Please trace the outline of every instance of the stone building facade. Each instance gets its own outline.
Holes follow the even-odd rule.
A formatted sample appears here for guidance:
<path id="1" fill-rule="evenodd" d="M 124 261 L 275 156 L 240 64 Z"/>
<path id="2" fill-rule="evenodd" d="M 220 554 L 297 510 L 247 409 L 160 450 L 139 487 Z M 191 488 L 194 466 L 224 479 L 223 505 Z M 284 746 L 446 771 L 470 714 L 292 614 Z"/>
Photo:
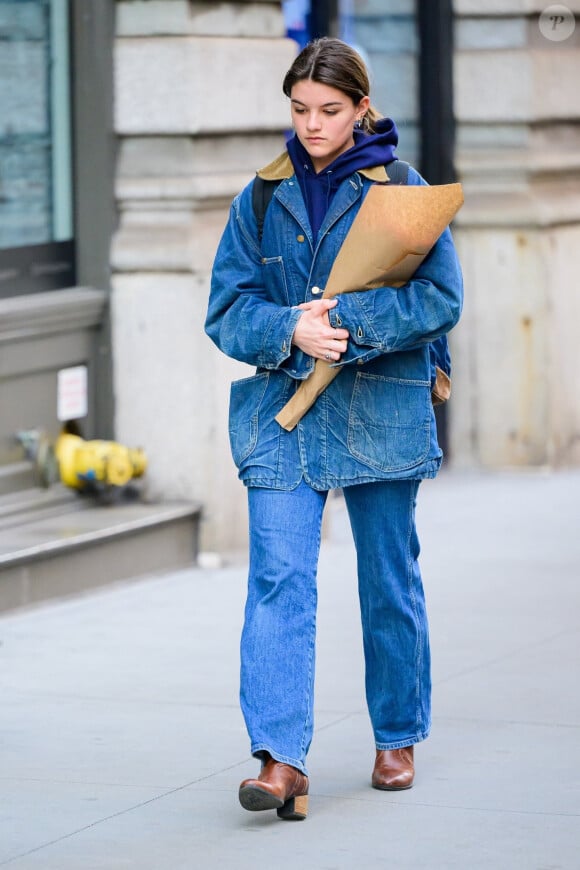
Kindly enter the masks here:
<path id="1" fill-rule="evenodd" d="M 243 375 L 245 369 L 222 358 L 203 337 L 202 325 L 212 253 L 224 222 L 228 201 L 259 165 L 277 151 L 287 118 L 278 83 L 293 54 L 277 3 L 228 3 L 204 15 L 204 5 L 177 0 L 120 1 L 118 7 L 116 58 L 116 128 L 121 140 L 116 189 L 122 221 L 113 243 L 117 428 L 120 438 L 132 440 L 145 429 L 152 458 L 151 488 L 155 493 L 200 494 L 207 507 L 206 546 L 220 550 L 243 538 L 244 495 L 238 487 L 227 444 L 227 397 L 230 378 Z M 580 404 L 576 387 L 576 327 L 579 322 L 580 304 L 575 285 L 580 244 L 580 108 L 575 87 L 580 75 L 580 27 L 566 39 L 557 42 L 539 28 L 545 4 L 515 0 L 498 3 L 455 0 L 454 96 L 457 176 L 465 186 L 466 202 L 454 230 L 465 273 L 466 297 L 464 318 L 452 337 L 454 360 L 454 394 L 448 419 L 452 463 L 490 467 L 576 464 L 580 459 Z M 361 4 L 362 21 L 377 46 L 377 5 Z M 156 362 L 145 370 L 137 363 L 145 357 Z"/>
<path id="2" fill-rule="evenodd" d="M 487 467 L 579 465 L 580 459 L 580 400 L 578 388 L 580 301 L 577 278 L 580 267 L 580 103 L 577 84 L 580 78 L 580 3 L 571 1 L 563 8 L 532 0 L 489 1 L 455 0 L 455 34 L 454 83 L 457 130 L 455 164 L 467 201 L 458 218 L 456 234 L 465 275 L 466 295 L 464 318 L 454 337 L 455 365 L 455 395 L 450 407 L 451 451 L 455 465 L 474 464 Z"/>
<path id="3" fill-rule="evenodd" d="M 99 0 L 99 17 L 90 22 L 84 0 L 70 0 L 80 69 L 73 76 L 75 169 L 77 249 L 80 282 L 91 289 L 55 290 L 57 296 L 0 300 L 0 346 L 11 346 L 0 358 L 0 385 L 9 383 L 5 396 L 21 396 L 23 357 L 14 344 L 15 326 L 39 348 L 58 311 L 68 311 L 61 321 L 99 336 L 91 370 L 90 431 L 144 447 L 149 458 L 145 496 L 152 501 L 196 500 L 203 504 L 201 549 L 221 552 L 243 547 L 246 537 L 245 496 L 229 454 L 227 412 L 230 380 L 247 375 L 249 368 L 226 359 L 210 343 L 203 330 L 212 259 L 234 194 L 283 147 L 289 112 L 279 84 L 297 49 L 287 37 L 281 3 L 273 0 Z M 454 145 L 452 159 L 467 200 L 453 227 L 465 274 L 465 312 L 451 338 L 454 361 L 453 396 L 447 411 L 450 462 L 457 467 L 558 466 L 580 464 L 580 401 L 577 390 L 580 250 L 580 107 L 576 84 L 580 79 L 580 0 L 569 0 L 567 22 L 549 4 L 530 0 L 449 0 L 454 22 L 453 79 Z M 350 37 L 371 62 L 379 108 L 401 123 L 401 156 L 414 162 L 419 158 L 420 127 L 417 70 L 421 60 L 416 21 L 422 0 L 337 0 L 339 34 Z M 8 431 L 0 431 L 0 467 L 17 459 L 11 432 L 22 418 L 31 426 L 39 414 L 22 412 L 22 401 Z M 25 4 L 0 3 L 0 36 L 17 6 L 23 27 L 34 27 Z M 56 429 L 43 381 L 35 390 L 49 429 Z M 80 356 L 73 343 L 65 360 L 60 339 L 50 366 L 71 364 Z M 87 58 L 106 85 L 103 89 L 82 74 Z M 31 308 L 45 310 L 37 335 L 30 332 Z M 2 46 L 0 64 L 9 57 L 10 46 Z M 68 0 L 50 0 L 61 12 Z"/>
<path id="4" fill-rule="evenodd" d="M 281 148 L 288 113 L 278 85 L 295 52 L 294 42 L 286 39 L 280 4 L 268 2 L 206 4 L 174 0 L 122 1 L 117 3 L 117 33 L 115 51 L 115 126 L 119 139 L 116 191 L 120 220 L 112 245 L 112 309 L 117 437 L 130 444 L 144 437 L 151 461 L 148 482 L 150 498 L 200 498 L 204 505 L 202 549 L 223 550 L 241 545 L 245 535 L 245 497 L 229 455 L 227 413 L 230 380 L 248 373 L 248 367 L 225 359 L 210 343 L 203 330 L 212 261 L 233 195 Z"/>

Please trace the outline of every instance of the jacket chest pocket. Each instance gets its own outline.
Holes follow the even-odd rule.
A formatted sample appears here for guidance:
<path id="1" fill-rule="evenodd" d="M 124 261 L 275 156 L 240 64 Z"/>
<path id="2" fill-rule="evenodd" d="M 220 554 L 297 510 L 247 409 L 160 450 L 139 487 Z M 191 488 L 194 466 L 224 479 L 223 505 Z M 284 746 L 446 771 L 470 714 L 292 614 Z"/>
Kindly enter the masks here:
<path id="1" fill-rule="evenodd" d="M 430 447 L 430 435 L 432 410 L 429 381 L 396 379 L 372 374 L 358 373 L 354 385 L 351 400 L 348 425 L 348 448 L 352 455 L 369 466 L 382 472 L 403 471 L 421 463 L 427 458 Z"/>
<path id="2" fill-rule="evenodd" d="M 275 257 L 262 257 L 261 261 L 263 272 L 262 271 L 263 282 L 267 289 L 272 300 L 278 304 L 283 305 L 291 305 L 290 301 L 287 277 L 283 258 L 280 256 Z"/>

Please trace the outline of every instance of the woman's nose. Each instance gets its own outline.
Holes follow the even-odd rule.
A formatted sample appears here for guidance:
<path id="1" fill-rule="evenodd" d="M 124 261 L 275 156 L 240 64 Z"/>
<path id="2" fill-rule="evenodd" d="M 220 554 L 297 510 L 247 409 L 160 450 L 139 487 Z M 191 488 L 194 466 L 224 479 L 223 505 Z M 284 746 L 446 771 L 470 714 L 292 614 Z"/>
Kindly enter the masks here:
<path id="1" fill-rule="evenodd" d="M 307 120 L 307 126 L 309 130 L 320 129 L 320 120 L 318 115 L 314 113 L 310 113 Z"/>

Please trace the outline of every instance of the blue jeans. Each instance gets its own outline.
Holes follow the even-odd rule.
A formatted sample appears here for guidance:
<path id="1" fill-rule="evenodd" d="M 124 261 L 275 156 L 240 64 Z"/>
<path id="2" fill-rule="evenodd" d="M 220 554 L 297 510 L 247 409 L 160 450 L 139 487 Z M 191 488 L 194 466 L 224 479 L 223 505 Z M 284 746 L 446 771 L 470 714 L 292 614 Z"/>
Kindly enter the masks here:
<path id="1" fill-rule="evenodd" d="M 264 752 L 307 773 L 306 758 L 313 734 L 314 677 L 317 592 L 316 581 L 323 511 L 328 492 L 316 491 L 304 482 L 291 492 L 249 487 L 250 555 L 248 591 L 241 642 L 241 704 L 254 756 L 261 757 Z M 430 730 L 430 662 L 427 618 L 421 577 L 418 565 L 419 544 L 415 528 L 415 506 L 419 481 L 407 480 L 363 484 L 343 488 L 356 548 L 365 664 L 366 698 L 377 749 L 395 749 L 425 740 Z"/>

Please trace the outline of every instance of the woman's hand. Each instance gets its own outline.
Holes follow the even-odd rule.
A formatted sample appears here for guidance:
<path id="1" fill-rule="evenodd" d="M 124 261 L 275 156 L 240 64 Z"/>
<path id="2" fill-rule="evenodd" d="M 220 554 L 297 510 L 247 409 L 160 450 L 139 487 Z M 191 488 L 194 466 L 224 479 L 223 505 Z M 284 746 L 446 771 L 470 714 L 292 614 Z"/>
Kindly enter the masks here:
<path id="1" fill-rule="evenodd" d="M 328 314 L 329 309 L 336 307 L 337 299 L 321 299 L 303 303 L 297 306 L 303 313 L 297 323 L 292 341 L 296 345 L 307 354 L 315 358 L 336 362 L 347 349 L 348 331 L 341 328 L 333 328 L 330 324 Z"/>

